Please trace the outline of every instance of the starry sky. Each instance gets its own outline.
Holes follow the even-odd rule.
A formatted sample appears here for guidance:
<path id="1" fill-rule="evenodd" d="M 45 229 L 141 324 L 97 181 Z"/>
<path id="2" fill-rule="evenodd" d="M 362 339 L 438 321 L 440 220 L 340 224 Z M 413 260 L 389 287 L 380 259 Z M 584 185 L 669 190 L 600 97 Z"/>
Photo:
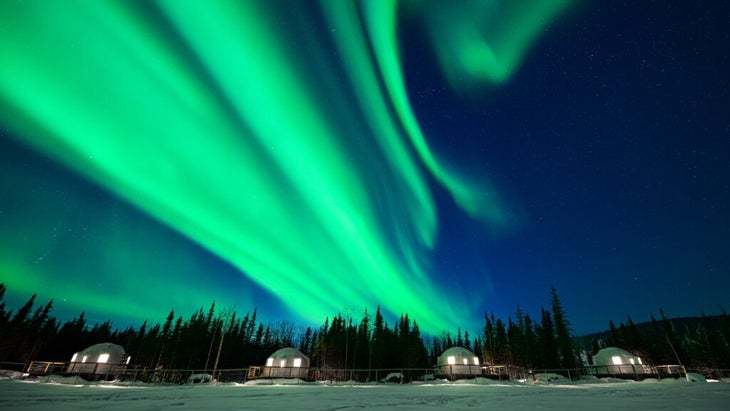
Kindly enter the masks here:
<path id="1" fill-rule="evenodd" d="M 18 307 L 34 292 L 41 302 L 54 298 L 54 315 L 67 320 L 83 311 L 92 322 L 110 319 L 120 325 L 162 320 L 171 309 L 184 316 L 212 303 L 246 312 L 256 307 L 261 318 L 316 325 L 339 312 L 356 316 L 379 305 L 389 319 L 407 312 L 428 334 L 459 328 L 479 331 L 486 311 L 506 319 L 518 306 L 535 317 L 548 302 L 549 285 L 555 285 L 576 334 L 603 330 L 610 319 L 643 321 L 662 307 L 668 316 L 716 314 L 730 302 L 730 6 L 724 2 L 542 1 L 508 2 L 276 1 L 102 2 L 74 0 L 65 3 L 0 1 L 0 250 L 0 281 L 6 283 L 9 307 Z"/>

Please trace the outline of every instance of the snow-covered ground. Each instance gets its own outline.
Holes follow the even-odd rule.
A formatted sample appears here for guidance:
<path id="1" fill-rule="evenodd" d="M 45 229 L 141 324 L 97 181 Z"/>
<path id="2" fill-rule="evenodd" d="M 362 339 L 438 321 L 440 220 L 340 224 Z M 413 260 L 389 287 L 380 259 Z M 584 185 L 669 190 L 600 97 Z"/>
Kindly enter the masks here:
<path id="1" fill-rule="evenodd" d="M 408 384 L 309 383 L 293 380 L 273 384 L 269 380 L 255 384 L 217 383 L 202 384 L 168 385 L 111 383 L 93 383 L 73 378 L 54 377 L 38 380 L 0 379 L 0 410 L 202 410 L 206 409 L 223 410 L 411 410 L 446 409 L 450 410 L 493 409 L 509 410 L 534 409 L 643 410 L 730 410 L 730 383 L 718 382 L 693 382 L 670 380 L 637 382 L 612 380 L 588 380 L 575 382 L 557 380 L 546 383 L 520 382 L 499 382 L 480 379 L 453 383 L 439 382 Z"/>

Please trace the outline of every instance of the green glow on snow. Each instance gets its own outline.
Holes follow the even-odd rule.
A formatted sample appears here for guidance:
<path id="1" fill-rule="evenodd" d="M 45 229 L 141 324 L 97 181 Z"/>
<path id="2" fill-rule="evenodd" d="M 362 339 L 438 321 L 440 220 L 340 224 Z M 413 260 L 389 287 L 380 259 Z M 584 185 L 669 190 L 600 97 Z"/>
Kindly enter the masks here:
<path id="1" fill-rule="evenodd" d="M 440 162 L 429 146 L 407 96 L 397 39 L 398 5 L 395 1 L 323 1 L 305 6 L 318 6 L 331 29 L 304 39 L 297 37 L 312 24 L 304 14 L 283 10 L 306 5 L 264 1 L 175 1 L 143 2 L 70 0 L 62 5 L 51 1 L 0 2 L 0 120 L 25 142 L 105 188 L 234 265 L 304 319 L 318 321 L 347 307 L 371 307 L 379 303 L 390 314 L 409 313 L 427 333 L 451 328 L 469 315 L 469 303 L 458 297 L 459 290 L 437 289 L 427 261 L 437 235 L 438 215 L 426 174 L 431 173 L 467 212 L 487 223 L 508 224 L 508 214 L 487 182 L 475 184 Z M 201 279 L 175 277 L 174 269 L 156 278 L 145 272 L 114 273 L 113 295 L 83 279 L 55 278 L 51 272 L 35 270 L 24 256 L 0 254 L 0 265 L 9 287 L 31 292 L 41 283 L 67 288 L 76 300 L 92 294 L 84 303 L 111 313 L 167 310 L 180 304 L 181 296 L 205 303 L 215 298 L 216 288 Z M 505 82 L 539 29 L 566 3 L 558 1 L 516 14 L 481 35 L 500 39 L 492 45 L 473 33 L 482 21 L 470 21 L 452 7 L 435 45 L 447 75 Z M 112 252 L 130 244 L 105 244 L 109 259 L 124 258 Z"/>

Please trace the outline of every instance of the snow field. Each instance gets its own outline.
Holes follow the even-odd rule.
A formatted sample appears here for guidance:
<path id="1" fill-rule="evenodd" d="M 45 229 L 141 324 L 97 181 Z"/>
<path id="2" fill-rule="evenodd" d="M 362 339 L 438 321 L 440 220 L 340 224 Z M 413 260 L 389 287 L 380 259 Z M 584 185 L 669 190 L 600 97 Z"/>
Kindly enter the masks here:
<path id="1" fill-rule="evenodd" d="M 520 410 L 524 409 L 599 410 L 633 409 L 648 410 L 730 410 L 730 383 L 693 383 L 675 380 L 633 382 L 629 381 L 605 382 L 601 380 L 570 382 L 566 380 L 553 383 L 512 382 L 502 383 L 480 379 L 451 383 L 439 382 L 419 384 L 334 384 L 310 383 L 293 380 L 280 382 L 260 381 L 255 384 L 228 383 L 224 384 L 169 385 L 110 383 L 92 383 L 71 378 L 52 377 L 46 381 L 0 379 L 0 409 L 5 410 L 172 410 L 333 410 L 468 410 L 483 409 Z"/>

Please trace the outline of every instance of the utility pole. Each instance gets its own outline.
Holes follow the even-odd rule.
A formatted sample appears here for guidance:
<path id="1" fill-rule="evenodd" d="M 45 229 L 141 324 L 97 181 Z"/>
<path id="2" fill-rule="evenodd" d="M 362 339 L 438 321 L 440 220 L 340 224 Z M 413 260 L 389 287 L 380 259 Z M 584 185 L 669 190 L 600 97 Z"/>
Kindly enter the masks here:
<path id="1" fill-rule="evenodd" d="M 665 335 L 666 340 L 675 356 L 677 362 L 685 373 L 685 377 L 687 381 L 690 381 L 689 377 L 686 370 L 679 357 L 675 349 L 668 336 L 669 335 Z"/>
<path id="2" fill-rule="evenodd" d="M 213 372 L 213 379 L 217 381 L 216 374 L 217 371 L 225 334 L 232 325 L 233 315 L 234 317 L 235 312 L 232 307 L 228 307 L 221 312 L 220 325 L 219 329 L 220 331 L 220 339 L 217 353 L 214 365 Z"/>

